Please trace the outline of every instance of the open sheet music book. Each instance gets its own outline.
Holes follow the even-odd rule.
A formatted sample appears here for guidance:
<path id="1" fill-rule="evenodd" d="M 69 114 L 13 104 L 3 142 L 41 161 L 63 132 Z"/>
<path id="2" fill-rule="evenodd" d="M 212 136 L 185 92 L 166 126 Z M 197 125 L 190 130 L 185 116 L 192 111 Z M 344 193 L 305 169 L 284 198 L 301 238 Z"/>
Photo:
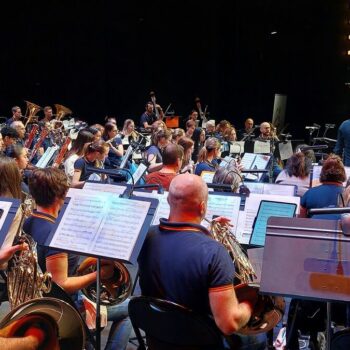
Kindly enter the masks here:
<path id="1" fill-rule="evenodd" d="M 245 153 L 241 161 L 241 163 L 245 169 L 249 170 L 250 169 L 266 169 L 267 166 L 270 159 L 270 156 L 261 154 L 247 153 Z M 245 176 L 245 179 L 254 180 L 260 180 L 263 174 L 261 173 L 250 173 Z"/>
<path id="2" fill-rule="evenodd" d="M 314 164 L 312 173 L 311 186 L 309 187 L 315 187 L 321 185 L 320 178 L 322 167 L 321 165 L 315 165 Z M 347 180 L 350 176 L 350 167 L 344 166 Z M 345 186 L 347 181 L 346 181 L 342 184 Z"/>
<path id="3" fill-rule="evenodd" d="M 249 188 L 250 192 L 250 193 L 261 194 L 281 195 L 290 196 L 295 196 L 297 192 L 297 186 L 293 185 L 272 184 L 268 183 L 251 182 L 247 182 L 246 181 L 245 186 Z"/>
<path id="4" fill-rule="evenodd" d="M 127 199 L 105 192 L 99 192 L 91 190 L 74 190 L 70 192 L 70 200 L 65 209 L 61 211 L 55 228 L 47 240 L 46 245 L 54 248 L 66 250 L 80 254 L 109 258 L 135 263 L 143 242 L 148 231 L 155 210 L 157 206 L 157 200 L 144 198 Z"/>

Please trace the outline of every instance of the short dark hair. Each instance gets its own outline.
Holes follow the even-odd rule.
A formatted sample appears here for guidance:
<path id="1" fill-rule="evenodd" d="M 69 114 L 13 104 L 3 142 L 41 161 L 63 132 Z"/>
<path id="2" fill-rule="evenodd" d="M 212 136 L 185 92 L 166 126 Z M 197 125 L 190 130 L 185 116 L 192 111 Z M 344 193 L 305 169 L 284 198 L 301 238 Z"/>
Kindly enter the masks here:
<path id="1" fill-rule="evenodd" d="M 332 154 L 324 161 L 322 168 L 320 176 L 320 182 L 328 182 L 326 181 L 338 182 L 342 183 L 342 182 L 346 181 L 346 176 L 345 169 L 340 157 L 336 155 Z"/>
<path id="2" fill-rule="evenodd" d="M 294 176 L 298 177 L 303 178 L 309 175 L 312 167 L 312 160 L 303 153 L 299 152 L 294 154 L 288 159 L 286 164 L 285 169 L 289 176 Z"/>
<path id="3" fill-rule="evenodd" d="M 18 138 L 19 136 L 18 132 L 13 128 L 9 126 L 6 126 L 1 129 L 2 138 L 3 137 L 4 139 L 7 135 L 10 138 Z"/>
<path id="4" fill-rule="evenodd" d="M 183 147 L 177 144 L 171 143 L 165 147 L 162 153 L 162 159 L 163 165 L 172 165 L 176 164 L 178 159 L 183 159 L 184 153 Z"/>
<path id="5" fill-rule="evenodd" d="M 41 206 L 45 208 L 49 207 L 58 199 L 64 199 L 69 188 L 68 183 L 68 179 L 66 175 L 62 170 L 55 168 L 41 168 L 33 170 L 32 175 L 29 179 L 29 187 L 30 193 L 33 197 L 37 205 Z"/>

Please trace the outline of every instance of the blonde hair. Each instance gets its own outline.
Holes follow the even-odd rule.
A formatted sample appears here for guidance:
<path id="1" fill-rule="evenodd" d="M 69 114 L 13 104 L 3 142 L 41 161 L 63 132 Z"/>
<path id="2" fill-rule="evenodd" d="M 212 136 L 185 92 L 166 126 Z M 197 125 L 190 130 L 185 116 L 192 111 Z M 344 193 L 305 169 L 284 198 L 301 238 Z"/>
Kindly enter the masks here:
<path id="1" fill-rule="evenodd" d="M 203 162 L 207 160 L 209 154 L 217 149 L 220 149 L 221 145 L 218 139 L 213 137 L 206 139 L 204 146 L 200 151 L 198 157 L 198 162 Z"/>

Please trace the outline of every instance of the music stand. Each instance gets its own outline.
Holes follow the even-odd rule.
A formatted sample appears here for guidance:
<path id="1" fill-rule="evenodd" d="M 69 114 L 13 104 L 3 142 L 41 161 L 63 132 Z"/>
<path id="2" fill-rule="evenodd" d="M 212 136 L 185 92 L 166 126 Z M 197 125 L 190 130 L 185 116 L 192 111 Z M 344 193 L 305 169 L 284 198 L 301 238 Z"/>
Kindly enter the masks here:
<path id="1" fill-rule="evenodd" d="M 102 192 L 81 190 L 81 194 L 77 191 L 71 199 L 67 198 L 66 202 L 61 211 L 53 229 L 45 242 L 45 246 L 82 255 L 93 256 L 97 258 L 96 301 L 96 349 L 101 349 L 100 287 L 101 259 L 105 258 L 135 264 L 159 202 L 155 199 L 135 197 L 128 199 Z M 114 223 L 118 217 L 119 225 Z"/>
<path id="2" fill-rule="evenodd" d="M 0 197 L 0 248 L 2 247 L 10 230 L 12 224 L 16 215 L 16 214 L 20 207 L 21 203 L 19 199 L 8 198 Z M 12 246 L 12 241 L 11 244 Z"/>
<path id="3" fill-rule="evenodd" d="M 327 348 L 330 349 L 331 322 L 330 316 L 331 301 L 349 301 L 350 289 L 350 237 L 344 235 L 339 220 L 319 220 L 300 218 L 283 218 L 271 217 L 268 221 L 263 261 L 260 291 L 263 293 L 321 301 L 327 301 Z"/>

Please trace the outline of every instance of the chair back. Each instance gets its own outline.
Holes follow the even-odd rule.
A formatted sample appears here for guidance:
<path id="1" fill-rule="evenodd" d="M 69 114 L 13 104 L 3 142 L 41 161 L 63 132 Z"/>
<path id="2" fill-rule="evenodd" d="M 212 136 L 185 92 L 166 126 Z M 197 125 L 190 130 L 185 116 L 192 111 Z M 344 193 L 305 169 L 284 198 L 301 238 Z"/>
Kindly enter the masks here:
<path id="1" fill-rule="evenodd" d="M 147 341 L 149 348 L 158 349 L 173 349 L 177 348 L 206 349 L 223 349 L 223 344 L 221 335 L 215 324 L 214 320 L 209 317 L 199 315 L 192 311 L 180 305 L 164 300 L 141 296 L 132 298 L 129 303 L 129 316 L 133 325 L 134 329 L 141 329 L 146 333 Z"/>

